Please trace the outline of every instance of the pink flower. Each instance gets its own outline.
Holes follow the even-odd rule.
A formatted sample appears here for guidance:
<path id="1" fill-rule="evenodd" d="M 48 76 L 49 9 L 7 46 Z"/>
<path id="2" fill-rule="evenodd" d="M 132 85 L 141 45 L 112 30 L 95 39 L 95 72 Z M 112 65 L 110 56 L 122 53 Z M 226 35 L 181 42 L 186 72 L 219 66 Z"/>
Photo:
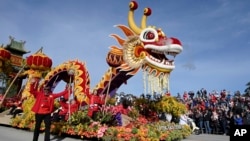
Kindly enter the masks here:
<path id="1" fill-rule="evenodd" d="M 102 126 L 102 128 L 101 126 L 97 132 L 97 136 L 98 138 L 103 137 L 104 133 L 107 129 L 107 127 L 106 126 Z"/>
<path id="2" fill-rule="evenodd" d="M 97 137 L 99 138 L 103 137 L 104 133 L 99 131 L 97 133 Z"/>
<path id="3" fill-rule="evenodd" d="M 104 132 L 107 130 L 107 127 L 105 126 L 102 127 L 101 128 L 100 126 L 99 131 Z"/>
<path id="4" fill-rule="evenodd" d="M 94 125 L 99 125 L 99 122 L 92 122 L 90 126 L 91 127 L 96 126 Z"/>

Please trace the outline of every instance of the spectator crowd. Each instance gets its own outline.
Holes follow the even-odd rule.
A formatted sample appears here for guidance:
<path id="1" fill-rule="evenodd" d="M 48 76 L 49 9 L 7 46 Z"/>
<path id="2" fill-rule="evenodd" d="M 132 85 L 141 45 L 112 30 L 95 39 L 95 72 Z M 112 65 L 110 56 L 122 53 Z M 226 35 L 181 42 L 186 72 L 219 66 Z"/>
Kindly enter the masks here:
<path id="1" fill-rule="evenodd" d="M 230 131 L 230 127 L 233 125 L 250 125 L 250 97 L 242 94 L 238 91 L 232 95 L 224 89 L 219 92 L 217 91 L 208 92 L 203 88 L 197 92 L 189 91 L 190 92 L 184 91 L 183 95 L 177 94 L 177 99 L 182 102 L 187 106 L 188 111 L 187 115 L 194 120 L 196 124 L 200 129 L 200 133 L 213 134 L 219 134 L 228 135 Z"/>

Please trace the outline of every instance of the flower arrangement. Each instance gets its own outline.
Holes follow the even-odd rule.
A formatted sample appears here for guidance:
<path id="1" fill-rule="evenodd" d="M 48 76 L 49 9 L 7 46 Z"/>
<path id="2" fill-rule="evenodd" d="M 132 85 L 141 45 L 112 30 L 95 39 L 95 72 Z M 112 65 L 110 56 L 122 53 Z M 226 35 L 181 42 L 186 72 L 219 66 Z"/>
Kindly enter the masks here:
<path id="1" fill-rule="evenodd" d="M 181 114 L 185 114 L 187 110 L 185 105 L 177 101 L 174 97 L 168 96 L 163 96 L 161 100 L 155 104 L 155 107 L 158 112 L 163 112 L 171 114 L 174 116 L 179 117 Z"/>
<path id="2" fill-rule="evenodd" d="M 58 135 L 65 134 L 72 136 L 76 136 L 83 139 L 96 139 L 106 141 L 121 141 L 119 140 L 128 141 L 139 141 L 143 140 L 145 141 L 149 140 L 152 141 L 157 140 L 164 141 L 171 141 L 180 140 L 187 137 L 191 134 L 191 130 L 189 126 L 183 126 L 173 123 L 166 121 L 153 120 L 147 116 L 141 114 L 142 109 L 146 109 L 150 111 L 161 112 L 168 112 L 174 115 L 179 115 L 185 112 L 185 107 L 179 103 L 172 97 L 163 97 L 162 99 L 154 103 L 147 100 L 143 99 L 138 100 L 130 109 L 127 115 L 133 119 L 130 123 L 125 126 L 121 126 L 119 123 L 119 109 L 112 105 L 106 106 L 102 106 L 93 118 L 87 116 L 87 109 L 78 111 L 72 114 L 68 122 L 61 121 L 59 122 L 52 122 L 51 128 L 51 132 Z M 24 113 L 22 116 L 18 116 L 12 120 L 12 126 L 20 128 L 24 128 L 32 130 L 34 129 L 34 114 L 31 109 L 34 99 L 31 97 L 24 102 Z M 44 130 L 44 125 L 43 123 L 40 130 Z M 142 105 L 147 107 L 142 107 Z"/>
<path id="3" fill-rule="evenodd" d="M 122 140 L 127 141 L 132 141 L 130 140 L 138 141 L 142 140 L 147 141 L 153 141 L 151 140 L 159 141 L 157 140 L 167 141 L 180 140 L 187 137 L 187 136 L 191 134 L 191 130 L 187 130 L 187 126 L 176 125 L 176 124 L 168 122 L 160 122 L 148 124 L 137 124 L 140 122 L 136 121 L 135 124 L 130 124 L 128 128 L 128 126 L 124 127 L 125 126 L 119 127 L 109 127 L 102 138 L 105 141 L 111 140 L 118 141 Z"/>

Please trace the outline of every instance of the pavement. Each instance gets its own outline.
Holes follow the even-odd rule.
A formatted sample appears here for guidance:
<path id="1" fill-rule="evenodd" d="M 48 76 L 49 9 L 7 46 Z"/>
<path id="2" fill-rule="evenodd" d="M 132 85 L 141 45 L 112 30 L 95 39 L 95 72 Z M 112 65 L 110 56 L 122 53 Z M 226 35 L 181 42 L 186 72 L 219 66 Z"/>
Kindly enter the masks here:
<path id="1" fill-rule="evenodd" d="M 31 141 L 33 137 L 33 132 L 26 130 L 19 129 L 11 127 L 1 126 L 0 129 L 0 141 Z M 84 140 L 82 139 L 69 137 L 65 136 L 61 136 L 51 135 L 50 137 L 50 141 L 91 141 L 89 140 Z M 44 141 L 44 133 L 41 133 L 40 132 L 38 141 Z"/>
<path id="2" fill-rule="evenodd" d="M 187 138 L 182 140 L 183 141 L 229 141 L 229 136 L 221 135 L 205 134 L 201 134 L 199 135 L 192 135 Z M 11 117 L 11 115 L 7 115 L 8 111 L 9 110 L 5 111 L 1 113 L 0 114 L 0 126 L 4 126 L 2 127 L 6 128 L 6 126 L 10 127 Z M 61 140 L 59 141 L 65 140 L 70 141 L 68 140 L 77 141 L 81 139 L 76 139 L 68 138 L 68 136 L 66 140 L 66 138 L 62 139 L 59 139 L 57 138 L 58 141 Z M 30 134 L 32 133 L 29 133 L 31 131 L 24 131 L 20 129 L 15 129 L 14 127 L 12 131 L 12 128 L 11 131 L 16 132 L 18 131 L 16 130 L 20 130 L 20 132 L 27 132 Z M 44 136 L 43 133 L 41 136 Z M 42 140 L 43 137 L 41 137 Z M 30 136 L 32 136 L 31 134 Z"/>
<path id="3" fill-rule="evenodd" d="M 9 112 L 9 110 L 7 110 L 5 111 L 0 113 L 0 125 L 5 125 L 6 126 L 10 125 L 12 115 L 7 115 Z"/>
<path id="4" fill-rule="evenodd" d="M 192 135 L 187 138 L 188 139 L 184 139 L 181 141 L 229 141 L 229 136 L 223 135 L 206 134 L 205 134 L 202 134 L 198 135 Z"/>

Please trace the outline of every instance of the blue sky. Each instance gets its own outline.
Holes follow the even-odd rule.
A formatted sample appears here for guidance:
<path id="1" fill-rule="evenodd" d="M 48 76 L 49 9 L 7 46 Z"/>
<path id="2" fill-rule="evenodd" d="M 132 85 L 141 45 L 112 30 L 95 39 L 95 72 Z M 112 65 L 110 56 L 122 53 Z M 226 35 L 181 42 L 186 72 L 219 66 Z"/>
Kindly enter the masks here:
<path id="1" fill-rule="evenodd" d="M 202 0 L 137 0 L 139 7 L 135 12 L 135 20 L 139 23 L 145 7 L 150 7 L 153 13 L 148 18 L 148 25 L 154 25 L 161 28 L 168 37 L 176 37 L 183 43 L 183 52 L 175 58 L 175 63 L 176 67 L 172 72 L 170 76 L 170 90 L 172 94 L 181 93 L 192 90 L 195 91 L 204 88 L 210 91 L 215 90 L 219 91 L 223 89 L 233 92 L 239 90 L 242 94 L 246 88 L 247 82 L 250 82 L 250 61 L 249 57 L 250 49 L 250 1 L 246 0 L 212 0 L 208 1 Z M 121 23 L 127 25 L 128 4 L 131 0 L 85 0 L 21 0 L 0 0 L 0 43 L 6 45 L 9 41 L 9 36 L 13 36 L 18 41 L 22 40 L 26 41 L 25 49 L 32 52 L 24 56 L 28 56 L 35 52 L 42 46 L 45 54 L 52 58 L 54 67 L 66 61 L 73 59 L 78 59 L 85 62 L 89 71 L 91 79 L 91 87 L 94 87 L 108 68 L 105 58 L 110 46 L 117 45 L 116 41 L 112 38 L 108 36 L 113 33 L 123 36 L 120 30 L 113 26 Z M 127 85 L 124 85 L 117 91 L 139 95 L 144 92 L 143 88 L 142 73 L 140 71 L 137 75 L 129 79 Z"/>

